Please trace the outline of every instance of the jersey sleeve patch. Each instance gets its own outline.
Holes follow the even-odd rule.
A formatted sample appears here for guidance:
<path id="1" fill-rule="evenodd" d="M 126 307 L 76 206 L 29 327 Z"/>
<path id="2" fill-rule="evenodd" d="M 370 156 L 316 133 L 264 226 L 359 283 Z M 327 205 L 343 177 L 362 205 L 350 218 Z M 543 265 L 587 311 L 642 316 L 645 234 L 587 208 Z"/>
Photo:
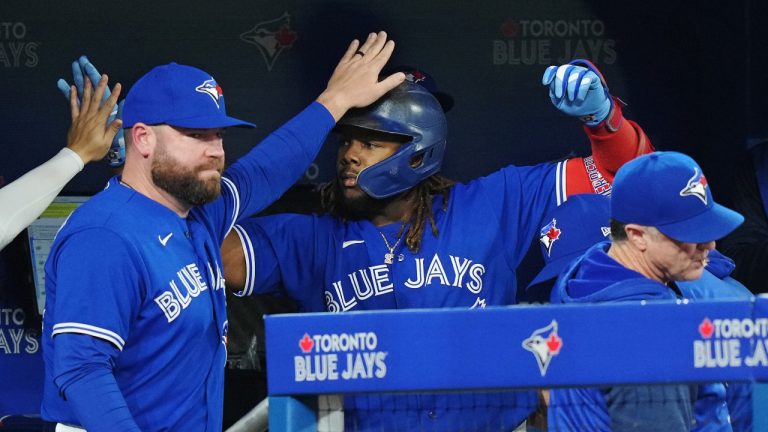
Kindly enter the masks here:
<path id="1" fill-rule="evenodd" d="M 58 334 L 67 333 L 71 333 L 89 335 L 104 340 L 113 344 L 122 352 L 125 343 L 121 336 L 114 332 L 109 330 L 87 324 L 72 322 L 66 322 L 64 323 L 60 323 L 53 326 L 52 337 Z"/>

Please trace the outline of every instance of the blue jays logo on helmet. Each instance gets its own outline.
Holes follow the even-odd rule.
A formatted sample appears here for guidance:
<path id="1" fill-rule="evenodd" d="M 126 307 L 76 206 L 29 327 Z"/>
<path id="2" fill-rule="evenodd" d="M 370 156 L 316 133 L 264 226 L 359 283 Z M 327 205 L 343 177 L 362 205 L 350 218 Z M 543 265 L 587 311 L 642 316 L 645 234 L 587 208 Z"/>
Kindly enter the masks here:
<path id="1" fill-rule="evenodd" d="M 530 337 L 526 338 L 522 343 L 523 348 L 533 353 L 542 376 L 544 376 L 553 357 L 559 354 L 563 344 L 563 340 L 558 335 L 558 321 L 552 320 L 550 324 L 546 327 L 534 330 Z"/>
<path id="2" fill-rule="evenodd" d="M 419 83 L 425 80 L 426 78 L 425 74 L 418 70 L 413 70 L 405 73 L 406 77 L 406 78 L 409 82 L 418 83 Z"/>
<path id="3" fill-rule="evenodd" d="M 551 250 L 554 243 L 556 241 L 560 238 L 561 230 L 556 227 L 557 220 L 553 218 L 551 222 L 544 226 L 540 231 L 540 241 L 543 245 L 547 252 L 547 256 L 551 255 Z"/>
<path id="4" fill-rule="evenodd" d="M 707 206 L 707 192 L 708 184 L 706 178 L 703 173 L 699 173 L 698 167 L 694 167 L 694 175 L 688 180 L 687 184 L 680 192 L 680 196 L 694 196 L 702 201 Z"/>
<path id="5" fill-rule="evenodd" d="M 213 78 L 205 81 L 200 85 L 195 88 L 196 91 L 202 93 L 209 95 L 216 104 L 217 108 L 220 108 L 219 100 L 223 95 L 223 90 L 216 82 Z"/>

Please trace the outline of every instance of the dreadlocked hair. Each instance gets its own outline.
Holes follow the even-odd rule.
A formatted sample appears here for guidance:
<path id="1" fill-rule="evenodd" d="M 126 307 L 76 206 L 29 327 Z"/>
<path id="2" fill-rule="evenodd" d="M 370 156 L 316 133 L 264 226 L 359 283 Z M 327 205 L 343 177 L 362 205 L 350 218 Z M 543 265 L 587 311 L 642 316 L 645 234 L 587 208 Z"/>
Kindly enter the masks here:
<path id="1" fill-rule="evenodd" d="M 406 198 L 413 201 L 415 206 L 412 210 L 410 217 L 406 222 L 409 226 L 406 236 L 405 243 L 410 251 L 417 253 L 420 249 L 425 228 L 428 220 L 433 235 L 437 237 L 439 233 L 434 217 L 434 213 L 431 205 L 433 197 L 438 194 L 443 194 L 443 203 L 442 210 L 447 210 L 451 187 L 457 182 L 439 174 L 435 174 L 420 182 L 408 192 Z M 341 197 L 340 187 L 337 181 L 331 181 L 319 186 L 319 191 L 321 199 L 321 207 L 323 211 L 346 221 L 348 217 L 344 212 Z"/>

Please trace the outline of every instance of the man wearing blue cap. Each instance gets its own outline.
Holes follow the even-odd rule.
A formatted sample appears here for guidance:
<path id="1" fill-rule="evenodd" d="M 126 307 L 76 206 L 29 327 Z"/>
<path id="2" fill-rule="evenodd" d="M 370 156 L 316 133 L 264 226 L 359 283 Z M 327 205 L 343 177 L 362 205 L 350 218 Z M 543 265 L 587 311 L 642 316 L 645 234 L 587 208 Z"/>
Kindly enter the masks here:
<path id="1" fill-rule="evenodd" d="M 405 78 L 398 73 L 378 83 L 377 76 L 395 48 L 384 32 L 370 35 L 362 45 L 354 40 L 340 61 L 325 90 L 316 101 L 225 171 L 222 138 L 225 128 L 234 126 L 253 127 L 250 123 L 226 115 L 223 89 L 210 75 L 196 68 L 173 63 L 152 69 L 132 87 L 126 99 L 123 115 L 126 141 L 126 160 L 123 175 L 110 179 L 107 188 L 77 210 L 57 235 L 46 265 L 46 308 L 42 340 L 46 372 L 42 415 L 52 430 L 125 431 L 216 431 L 222 429 L 223 383 L 228 327 L 220 245 L 227 232 L 239 220 L 263 209 L 297 180 L 316 155 L 330 129 L 349 108 L 368 105 Z"/>
<path id="2" fill-rule="evenodd" d="M 564 303 L 585 303 L 674 299 L 685 295 L 677 283 L 698 280 L 702 275 L 716 241 L 732 231 L 744 221 L 741 215 L 714 202 L 705 176 L 694 160 L 683 154 L 672 152 L 658 152 L 640 157 L 624 165 L 615 176 L 611 201 L 611 243 L 598 243 L 566 268 L 553 288 L 552 298 Z M 601 389 L 589 388 L 551 390 L 548 425 L 556 430 L 623 431 L 635 430 L 690 431 L 693 425 L 693 388 L 686 385 L 649 385 Z"/>
<path id="3" fill-rule="evenodd" d="M 549 292 L 559 273 L 567 268 L 570 263 L 581 256 L 594 244 L 610 241 L 610 197 L 596 194 L 579 194 L 571 197 L 547 216 L 540 232 L 540 243 L 545 266 L 527 288 Z M 751 430 L 751 385 L 739 383 L 707 383 L 699 384 L 693 412 L 696 422 L 693 432 L 714 431 L 742 431 Z M 750 290 L 730 276 L 735 267 L 733 260 L 712 249 L 708 255 L 708 263 L 700 279 L 689 281 L 680 281 L 676 283 L 683 297 L 690 299 L 747 299 L 751 297 Z M 551 299 L 551 303 L 561 303 L 560 291 L 554 290 Z M 553 414 L 558 413 L 561 407 L 554 407 Z"/>

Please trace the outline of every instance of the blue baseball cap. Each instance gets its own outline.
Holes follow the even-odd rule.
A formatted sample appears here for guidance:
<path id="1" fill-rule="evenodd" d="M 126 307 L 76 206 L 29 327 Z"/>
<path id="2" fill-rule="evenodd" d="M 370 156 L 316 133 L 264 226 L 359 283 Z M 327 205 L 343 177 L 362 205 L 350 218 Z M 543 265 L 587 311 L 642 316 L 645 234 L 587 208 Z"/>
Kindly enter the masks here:
<path id="1" fill-rule="evenodd" d="M 181 127 L 206 129 L 237 126 L 242 127 L 255 127 L 255 125 L 226 115 L 225 103 L 222 89 L 210 75 L 203 71 L 194 67 L 172 63 L 154 68 L 138 80 L 131 88 L 125 100 L 123 111 L 123 128 L 129 128 L 140 122 L 150 125 L 165 124 Z"/>
<path id="2" fill-rule="evenodd" d="M 625 164 L 618 170 L 613 183 L 611 206 L 611 218 L 621 222 L 652 226 L 674 240 L 691 243 L 704 243 L 720 239 L 731 232 L 744 222 L 742 215 L 714 202 L 711 191 L 701 168 L 693 159 L 684 154 L 676 152 L 656 152 L 641 156 Z"/>
<path id="3" fill-rule="evenodd" d="M 610 198 L 597 194 L 580 194 L 571 196 L 562 204 L 555 209 L 544 219 L 545 225 L 540 229 L 539 240 L 545 265 L 533 280 L 528 287 L 541 283 L 554 278 L 572 261 L 581 255 L 591 246 L 602 241 L 610 240 Z"/>

